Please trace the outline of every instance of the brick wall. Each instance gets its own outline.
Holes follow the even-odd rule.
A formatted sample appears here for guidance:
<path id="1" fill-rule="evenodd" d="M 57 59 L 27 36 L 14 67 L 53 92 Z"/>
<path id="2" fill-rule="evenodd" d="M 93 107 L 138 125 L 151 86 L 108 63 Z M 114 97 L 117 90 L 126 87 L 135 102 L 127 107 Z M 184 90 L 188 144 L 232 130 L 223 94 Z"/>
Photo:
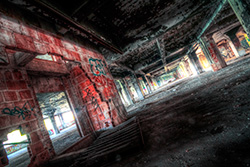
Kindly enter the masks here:
<path id="1" fill-rule="evenodd" d="M 43 93 L 56 92 L 65 91 L 65 90 L 64 86 L 60 77 L 47 76 L 31 75 L 30 77 L 31 83 L 34 89 L 35 93 Z"/>
<path id="2" fill-rule="evenodd" d="M 22 119 L 17 116 L 13 116 L 0 113 L 0 121 L 1 137 L 5 137 L 8 132 L 21 126 L 27 134 L 29 134 L 32 142 L 29 147 L 29 151 L 32 159 L 31 166 L 35 166 L 40 163 L 45 161 L 54 156 L 54 151 L 47 132 L 44 126 L 42 114 L 39 108 L 37 100 L 34 93 L 34 87 L 37 92 L 45 92 L 57 90 L 61 90 L 63 85 L 55 80 L 45 77 L 29 80 L 27 73 L 33 70 L 37 73 L 49 75 L 51 70 L 59 75 L 63 75 L 63 83 L 70 100 L 73 105 L 73 109 L 77 116 L 76 120 L 83 135 L 87 135 L 93 131 L 117 125 L 126 120 L 126 112 L 117 92 L 113 79 L 109 71 L 105 60 L 101 54 L 97 51 L 86 47 L 73 40 L 67 40 L 53 32 L 48 32 L 35 24 L 24 22 L 12 12 L 11 16 L 0 12 L 0 54 L 6 61 L 0 62 L 1 73 L 0 80 L 0 101 L 1 111 L 5 108 L 13 109 L 15 107 L 22 107 L 27 100 L 34 108 L 31 118 Z M 23 52 L 32 55 L 42 55 L 48 53 L 57 56 L 60 60 L 60 65 L 52 65 L 43 61 L 35 60 L 31 61 L 26 67 L 21 68 L 17 67 L 14 54 L 16 52 Z M 45 80 L 50 84 L 47 85 L 41 80 Z M 63 62 L 66 66 L 61 66 Z"/>
<path id="3" fill-rule="evenodd" d="M 35 95 L 32 87 L 30 87 L 30 81 L 25 70 L 9 69 L 0 69 L 0 117 L 0 141 L 4 141 L 7 140 L 7 134 L 11 132 L 12 130 L 21 129 L 22 132 L 29 135 L 31 140 L 31 143 L 28 148 L 31 158 L 36 157 L 42 162 L 55 155 L 53 147 L 47 131 L 44 125 L 42 115 L 39 109 Z M 0 166 L 6 164 L 1 164 L 2 162 L 0 161 Z M 6 154 L 0 154 L 6 157 Z"/>

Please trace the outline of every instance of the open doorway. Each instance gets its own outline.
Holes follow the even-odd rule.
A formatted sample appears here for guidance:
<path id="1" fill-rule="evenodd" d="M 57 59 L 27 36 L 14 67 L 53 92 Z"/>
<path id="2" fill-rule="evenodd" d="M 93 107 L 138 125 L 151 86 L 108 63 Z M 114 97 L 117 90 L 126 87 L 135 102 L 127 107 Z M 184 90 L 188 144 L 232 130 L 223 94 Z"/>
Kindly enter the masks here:
<path id="1" fill-rule="evenodd" d="M 80 136 L 77 129 L 76 125 L 75 118 L 68 102 L 65 92 L 54 92 L 50 93 L 40 93 L 36 94 L 43 116 L 45 127 L 46 127 L 52 141 L 56 154 L 58 154 L 63 151 L 64 151 L 64 149 L 71 145 L 80 139 Z"/>
<path id="2" fill-rule="evenodd" d="M 18 129 L 8 133 L 7 137 L 7 141 L 3 142 L 4 149 L 6 150 L 7 156 L 9 160 L 9 165 L 6 166 L 9 167 L 13 167 L 11 166 L 20 167 L 27 167 L 30 162 L 30 158 L 27 149 L 28 144 L 29 146 L 30 141 L 29 136 L 25 134 L 21 134 L 23 133 Z"/>

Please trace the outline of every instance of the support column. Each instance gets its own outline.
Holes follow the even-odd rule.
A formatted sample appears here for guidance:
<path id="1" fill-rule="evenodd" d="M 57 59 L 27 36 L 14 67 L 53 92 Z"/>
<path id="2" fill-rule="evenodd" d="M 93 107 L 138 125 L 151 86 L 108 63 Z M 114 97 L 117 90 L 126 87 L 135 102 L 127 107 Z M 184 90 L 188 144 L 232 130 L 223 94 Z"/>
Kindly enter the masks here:
<path id="1" fill-rule="evenodd" d="M 152 91 L 155 90 L 154 82 L 153 81 L 151 77 L 148 78 L 148 79 L 151 85 Z M 153 84 L 153 85 L 152 86 L 152 84 Z"/>
<path id="2" fill-rule="evenodd" d="M 199 73 L 203 73 L 203 71 L 204 73 L 203 68 L 200 62 L 198 57 L 197 56 L 195 52 L 193 52 L 192 51 L 191 56 L 193 59 L 199 71 Z"/>
<path id="3" fill-rule="evenodd" d="M 250 38 L 250 1 L 248 0 L 228 0 L 228 1 L 234 12 L 239 20 L 239 21 L 246 32 L 249 38 Z"/>
<path id="4" fill-rule="evenodd" d="M 214 71 L 218 71 L 216 70 L 226 67 L 227 65 L 218 48 L 217 45 L 211 35 L 208 38 L 207 36 L 208 42 L 208 49 L 212 58 L 214 62 L 214 66 L 213 64 L 212 67 L 214 70 Z"/>
<path id="5" fill-rule="evenodd" d="M 155 77 L 156 82 L 159 88 L 161 85 L 159 78 L 160 77 Z"/>
<path id="6" fill-rule="evenodd" d="M 191 62 L 198 74 L 202 73 L 203 71 L 200 63 L 197 56 L 196 56 L 195 52 L 193 52 L 188 55 L 188 56 Z"/>
<path id="7" fill-rule="evenodd" d="M 127 89 L 131 99 L 134 104 L 135 102 L 135 101 L 133 97 L 133 95 L 131 91 L 125 78 L 124 77 L 123 81 Z"/>
<path id="8" fill-rule="evenodd" d="M 143 91 L 143 88 L 142 88 L 139 80 L 137 76 L 135 74 L 136 81 L 138 85 L 143 96 L 144 98 L 145 95 Z"/>
<path id="9" fill-rule="evenodd" d="M 48 116 L 51 121 L 52 124 L 56 134 L 60 133 L 60 132 L 56 124 L 55 117 L 54 119 L 54 114 L 56 111 L 56 109 L 54 108 L 49 108 L 43 112 L 43 114 Z"/>
<path id="10" fill-rule="evenodd" d="M 58 116 L 60 120 L 63 127 L 64 128 L 66 128 L 67 127 L 64 121 L 62 114 L 59 114 Z"/>
<path id="11" fill-rule="evenodd" d="M 148 80 L 146 75 L 145 75 L 141 78 L 143 79 L 144 77 L 144 83 L 146 80 L 146 84 L 148 91 L 149 94 L 152 93 L 152 89 L 150 84 Z"/>
<path id="12" fill-rule="evenodd" d="M 148 85 L 148 87 L 151 94 L 153 92 L 153 88 L 152 88 L 150 83 L 146 75 L 144 75 L 144 77 Z"/>
<path id="13" fill-rule="evenodd" d="M 54 113 L 52 114 L 50 114 L 48 115 L 50 120 L 51 120 L 52 124 L 56 134 L 60 133 L 60 132 L 57 126 L 55 119 Z"/>
<path id="14" fill-rule="evenodd" d="M 184 63 L 184 65 L 187 71 L 189 76 L 193 75 L 192 70 L 191 70 L 189 65 L 188 60 L 185 60 Z"/>
<path id="15" fill-rule="evenodd" d="M 120 81 L 125 92 L 126 96 L 129 101 L 130 104 L 134 104 L 133 100 L 132 99 L 128 89 L 127 88 L 126 84 L 125 83 L 123 78 L 121 81 L 120 79 Z"/>
<path id="16" fill-rule="evenodd" d="M 138 81 L 138 77 L 137 79 L 136 74 L 135 76 L 134 74 L 135 78 L 134 86 L 138 95 L 141 100 L 145 99 L 144 98 L 144 94 L 140 85 Z"/>
<path id="17" fill-rule="evenodd" d="M 213 59 L 212 59 L 208 49 L 206 45 L 206 42 L 204 38 L 200 38 L 199 41 L 200 46 L 205 56 L 210 64 L 210 65 L 214 64 Z"/>

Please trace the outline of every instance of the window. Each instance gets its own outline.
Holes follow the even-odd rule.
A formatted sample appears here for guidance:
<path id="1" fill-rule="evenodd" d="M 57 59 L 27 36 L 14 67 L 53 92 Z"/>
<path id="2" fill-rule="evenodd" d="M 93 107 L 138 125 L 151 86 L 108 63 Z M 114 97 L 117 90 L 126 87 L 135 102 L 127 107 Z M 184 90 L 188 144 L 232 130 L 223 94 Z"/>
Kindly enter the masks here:
<path id="1" fill-rule="evenodd" d="M 39 55 L 35 57 L 38 59 L 47 60 L 49 61 L 53 61 L 53 57 L 47 53 L 47 54 L 43 55 Z"/>

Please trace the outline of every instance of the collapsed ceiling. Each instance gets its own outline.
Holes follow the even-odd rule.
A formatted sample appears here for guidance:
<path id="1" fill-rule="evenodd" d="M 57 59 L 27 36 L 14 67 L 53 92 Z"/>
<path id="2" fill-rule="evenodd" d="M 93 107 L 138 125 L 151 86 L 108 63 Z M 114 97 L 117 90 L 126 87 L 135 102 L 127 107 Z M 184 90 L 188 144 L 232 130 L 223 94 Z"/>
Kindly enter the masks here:
<path id="1" fill-rule="evenodd" d="M 110 67 L 110 70 L 114 77 L 123 77 L 131 73 L 145 74 L 149 74 L 153 75 L 157 72 L 164 71 L 164 66 L 183 57 L 206 29 L 207 24 L 211 19 L 218 8 L 225 3 L 225 0 L 125 0 L 75 0 L 67 1 L 55 0 L 51 1 L 47 0 L 7 0 L 18 6 L 27 9 L 32 12 L 49 20 L 54 20 L 61 26 L 67 29 L 64 33 L 69 33 L 71 31 L 90 39 L 99 46 L 105 57 Z M 213 21 L 210 27 L 214 28 L 217 23 L 226 18 L 232 17 L 232 10 L 227 3 L 222 10 L 223 15 L 220 17 L 216 17 L 217 21 Z"/>

